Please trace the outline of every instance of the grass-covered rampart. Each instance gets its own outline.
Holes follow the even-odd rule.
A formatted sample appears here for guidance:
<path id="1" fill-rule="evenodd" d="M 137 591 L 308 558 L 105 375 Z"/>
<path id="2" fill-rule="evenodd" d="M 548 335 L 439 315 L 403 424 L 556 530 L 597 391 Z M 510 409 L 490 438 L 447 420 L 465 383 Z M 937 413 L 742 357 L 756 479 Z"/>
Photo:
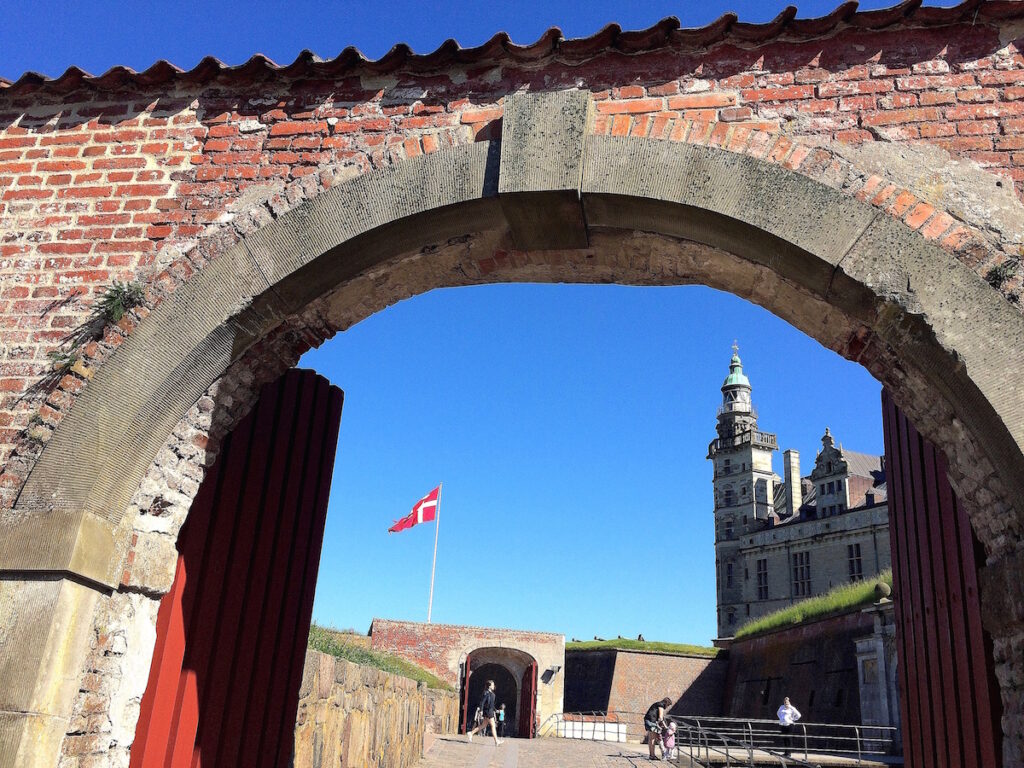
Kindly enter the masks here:
<path id="1" fill-rule="evenodd" d="M 875 587 L 878 581 L 882 581 L 892 588 L 892 570 L 886 570 L 871 580 L 856 582 L 839 586 L 822 595 L 813 597 L 753 620 L 743 625 L 735 634 L 736 639 L 746 638 L 793 626 L 802 623 L 848 612 L 873 603 L 876 599 Z"/>
<path id="2" fill-rule="evenodd" d="M 308 646 L 322 652 L 354 663 L 373 667 L 383 671 L 425 683 L 430 688 L 453 691 L 451 686 L 427 671 L 399 657 L 369 649 L 366 637 L 312 624 L 310 631 Z"/>
<path id="3" fill-rule="evenodd" d="M 566 651 L 615 650 L 640 651 L 653 652 L 680 655 L 693 655 L 709 657 L 715 657 L 718 653 L 718 648 L 685 644 L 651 641 L 642 641 L 630 639 L 612 639 L 608 640 L 566 642 Z"/>

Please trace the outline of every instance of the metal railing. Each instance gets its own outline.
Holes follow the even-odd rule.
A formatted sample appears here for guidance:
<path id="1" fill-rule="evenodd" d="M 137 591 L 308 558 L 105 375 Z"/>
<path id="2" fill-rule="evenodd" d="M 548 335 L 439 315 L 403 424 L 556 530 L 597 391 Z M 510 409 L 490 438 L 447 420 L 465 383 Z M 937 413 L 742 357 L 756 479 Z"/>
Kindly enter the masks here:
<path id="1" fill-rule="evenodd" d="M 789 736 L 793 741 L 784 745 L 777 720 L 716 717 L 670 716 L 676 724 L 676 763 L 685 755 L 695 765 L 722 767 L 771 765 L 816 768 L 815 757 L 821 755 L 845 758 L 855 765 L 861 765 L 868 758 L 892 755 L 897 732 L 895 727 L 796 722 Z M 536 735 L 574 739 L 614 742 L 642 742 L 646 735 L 642 713 L 619 711 L 591 711 L 553 714 L 540 725 Z"/>
<path id="2" fill-rule="evenodd" d="M 831 755 L 849 758 L 859 765 L 867 758 L 884 756 L 893 754 L 897 731 L 895 727 L 812 723 L 795 723 L 788 737 L 792 742 L 785 745 L 776 720 L 711 717 L 684 717 L 672 717 L 681 733 L 684 725 L 700 744 L 704 733 L 712 734 L 714 738 L 727 738 L 752 750 L 779 757 L 789 752 L 801 754 L 803 763 L 815 755 Z"/>
<path id="3" fill-rule="evenodd" d="M 744 766 L 748 768 L 765 765 L 796 766 L 802 768 L 821 768 L 821 766 L 803 759 L 769 749 L 755 747 L 751 733 L 746 739 L 739 739 L 698 726 L 684 724 L 677 726 L 677 753 L 674 762 L 678 763 L 683 754 L 687 755 L 691 766 L 697 765 L 712 766 L 716 768 L 732 768 L 732 766 Z"/>

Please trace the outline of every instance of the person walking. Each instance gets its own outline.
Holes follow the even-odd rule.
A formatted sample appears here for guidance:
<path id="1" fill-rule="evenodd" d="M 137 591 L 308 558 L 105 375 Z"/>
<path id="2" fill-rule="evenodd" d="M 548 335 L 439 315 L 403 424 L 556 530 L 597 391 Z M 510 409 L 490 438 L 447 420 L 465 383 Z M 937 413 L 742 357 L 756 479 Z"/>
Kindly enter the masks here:
<path id="1" fill-rule="evenodd" d="M 777 712 L 783 750 L 788 757 L 792 750 L 792 729 L 794 724 L 801 718 L 801 714 L 790 702 L 789 697 L 784 697 L 784 701 Z"/>
<path id="2" fill-rule="evenodd" d="M 667 709 L 672 703 L 671 698 L 667 697 L 652 704 L 644 715 L 644 726 L 647 733 L 647 737 L 650 759 L 655 760 L 659 759 L 656 754 L 656 746 L 661 743 L 660 733 L 663 727 Z"/>
<path id="3" fill-rule="evenodd" d="M 494 740 L 495 746 L 499 746 L 502 742 L 498 737 L 495 725 L 495 685 L 493 680 L 487 680 L 484 691 L 481 697 L 479 707 L 482 713 L 483 718 L 481 723 L 470 731 L 468 735 L 468 741 L 471 743 L 474 734 L 478 731 L 485 733 L 488 726 L 490 726 L 491 733 Z"/>

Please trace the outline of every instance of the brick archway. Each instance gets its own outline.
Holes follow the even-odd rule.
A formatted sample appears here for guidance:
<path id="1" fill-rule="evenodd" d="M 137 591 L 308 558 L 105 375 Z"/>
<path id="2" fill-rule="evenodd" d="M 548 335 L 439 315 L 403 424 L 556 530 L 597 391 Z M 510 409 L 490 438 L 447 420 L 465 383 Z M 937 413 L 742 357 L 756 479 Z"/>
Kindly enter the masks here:
<path id="1" fill-rule="evenodd" d="M 318 194 L 227 247 L 149 313 L 90 383 L 44 449 L 3 528 L 0 563 L 24 588 L 12 598 L 36 617 L 15 628 L 37 657 L 14 679 L 46 715 L 9 726 L 23 748 L 30 738 L 51 751 L 60 743 L 60 718 L 71 706 L 99 593 L 132 581 L 123 565 L 138 557 L 132 516 L 165 492 L 173 473 L 212 459 L 201 446 L 225 432 L 251 402 L 256 384 L 290 366 L 303 350 L 397 300 L 436 287 L 511 280 L 675 284 L 703 282 L 758 302 L 844 356 L 859 361 L 887 386 L 921 430 L 949 453 L 956 483 L 989 554 L 992 580 L 1018 569 L 1024 517 L 1024 416 L 1018 382 L 1024 381 L 1024 317 L 957 257 L 972 234 L 935 209 L 920 211 L 915 201 L 886 207 L 867 199 L 881 182 L 825 149 L 747 139 L 739 151 L 716 145 L 715 131 L 678 141 L 593 135 L 593 106 L 585 91 L 506 96 L 501 139 L 443 150 L 363 175 Z M 160 594 L 162 574 L 150 572 L 135 589 Z M 180 484 L 174 489 L 182 518 L 191 496 Z M 1006 687 L 1003 699 L 1019 706 L 1019 691 Z M 997 644 L 1008 649 L 1014 638 L 997 634 Z M 65 649 L 56 666 L 51 651 Z"/>

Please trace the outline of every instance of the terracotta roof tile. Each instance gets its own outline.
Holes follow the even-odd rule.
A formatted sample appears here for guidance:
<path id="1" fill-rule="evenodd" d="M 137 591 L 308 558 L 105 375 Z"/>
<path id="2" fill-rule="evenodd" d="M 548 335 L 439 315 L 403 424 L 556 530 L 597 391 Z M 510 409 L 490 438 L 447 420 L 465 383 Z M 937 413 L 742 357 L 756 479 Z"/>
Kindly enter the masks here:
<path id="1" fill-rule="evenodd" d="M 346 48 L 336 57 L 325 61 L 306 49 L 290 64 L 280 65 L 258 53 L 239 66 L 229 66 L 209 55 L 188 72 L 162 59 L 141 72 L 117 65 L 97 77 L 74 66 L 55 79 L 30 71 L 13 81 L 0 77 L 0 92 L 19 93 L 38 91 L 65 93 L 86 85 L 106 91 L 128 84 L 151 86 L 171 83 L 204 84 L 216 80 L 242 83 L 274 75 L 289 77 L 328 77 L 357 72 L 388 73 L 403 69 L 415 71 L 435 71 L 453 64 L 482 64 L 507 60 L 525 62 L 541 60 L 557 53 L 562 60 L 583 59 L 607 50 L 635 53 L 669 47 L 680 49 L 700 49 L 729 39 L 739 44 L 759 44 L 773 39 L 806 40 L 829 34 L 842 26 L 876 30 L 900 25 L 941 26 L 965 21 L 996 20 L 1024 17 L 1024 3 L 1019 0 L 967 0 L 948 8 L 922 6 L 922 0 L 906 0 L 887 9 L 859 11 L 857 2 L 843 2 L 827 15 L 809 19 L 798 19 L 796 6 L 787 6 L 773 20 L 763 23 L 740 22 L 735 14 L 729 12 L 700 28 L 681 28 L 678 18 L 668 16 L 645 30 L 625 31 L 611 23 L 590 37 L 566 40 L 559 28 L 551 28 L 532 44 L 517 45 L 502 31 L 478 47 L 464 48 L 449 38 L 433 52 L 418 55 L 404 42 L 396 45 L 379 59 L 369 60 L 355 47 Z"/>

